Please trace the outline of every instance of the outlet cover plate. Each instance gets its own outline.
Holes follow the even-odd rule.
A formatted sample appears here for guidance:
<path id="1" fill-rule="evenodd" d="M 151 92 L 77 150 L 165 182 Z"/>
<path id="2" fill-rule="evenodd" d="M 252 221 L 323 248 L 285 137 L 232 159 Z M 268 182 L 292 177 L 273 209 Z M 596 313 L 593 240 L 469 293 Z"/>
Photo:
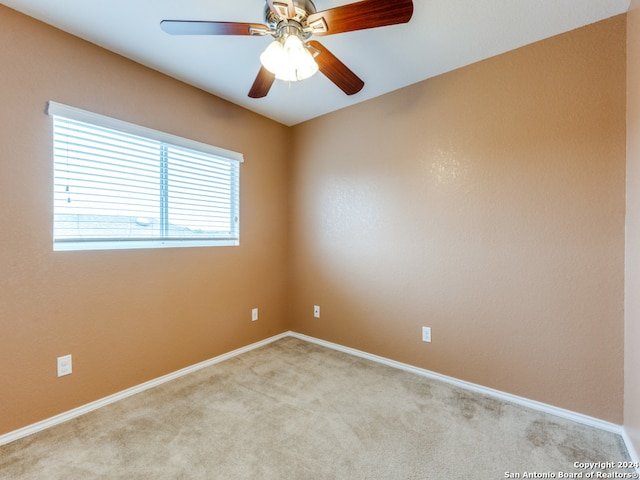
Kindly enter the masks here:
<path id="1" fill-rule="evenodd" d="M 68 355 L 62 356 L 57 358 L 57 376 L 60 377 L 68 375 L 72 373 L 72 355 Z"/>
<path id="2" fill-rule="evenodd" d="M 431 328 L 429 327 L 422 327 L 422 341 L 430 343 L 431 341 Z"/>
<path id="3" fill-rule="evenodd" d="M 314 305 L 314 317 L 316 318 L 320 318 L 320 306 L 316 305 Z"/>

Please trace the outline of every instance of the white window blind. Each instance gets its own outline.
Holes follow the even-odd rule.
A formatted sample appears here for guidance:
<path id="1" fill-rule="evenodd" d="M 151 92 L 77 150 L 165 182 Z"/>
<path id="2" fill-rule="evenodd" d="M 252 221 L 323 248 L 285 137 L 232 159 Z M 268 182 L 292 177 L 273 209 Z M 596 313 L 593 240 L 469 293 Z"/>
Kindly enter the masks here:
<path id="1" fill-rule="evenodd" d="M 243 158 L 240 154 L 49 101 L 47 113 L 53 117 L 54 169 L 54 250 L 75 250 L 220 245 L 237 245 L 239 241 L 239 165 Z"/>

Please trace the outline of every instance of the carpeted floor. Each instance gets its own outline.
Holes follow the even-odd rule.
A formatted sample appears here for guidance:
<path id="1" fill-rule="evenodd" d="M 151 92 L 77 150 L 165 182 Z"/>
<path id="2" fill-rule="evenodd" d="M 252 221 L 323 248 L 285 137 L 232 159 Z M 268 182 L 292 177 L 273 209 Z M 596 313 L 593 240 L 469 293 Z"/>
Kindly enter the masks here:
<path id="1" fill-rule="evenodd" d="M 620 436 L 518 406 L 293 338 L 288 337 L 37 434 L 0 447 L 0 479 L 97 479 L 461 479 L 558 478 L 560 472 L 572 473 L 605 472 L 633 472 L 608 468 L 595 470 L 574 467 L 575 462 L 614 462 L 630 460 Z M 525 476 L 552 473 L 555 477 Z"/>

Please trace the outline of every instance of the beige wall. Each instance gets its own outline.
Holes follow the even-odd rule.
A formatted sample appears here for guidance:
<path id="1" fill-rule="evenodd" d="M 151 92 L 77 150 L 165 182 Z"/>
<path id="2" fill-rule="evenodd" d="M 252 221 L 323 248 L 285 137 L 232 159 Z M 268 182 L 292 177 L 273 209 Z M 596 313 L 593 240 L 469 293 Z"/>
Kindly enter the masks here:
<path id="1" fill-rule="evenodd" d="M 162 375 L 286 330 L 286 307 L 287 213 L 288 160 L 284 155 L 289 129 L 0 6 L 0 135 L 2 150 L 0 157 L 0 430 L 1 434 Z M 241 247 L 232 247 L 90 252 L 52 252 L 51 119 L 43 112 L 49 99 L 244 153 L 245 161 L 241 168 Z M 56 375 L 56 356 L 73 354 L 74 374 L 58 379 Z M 260 321 L 251 323 L 251 307 L 260 307 Z"/>
<path id="2" fill-rule="evenodd" d="M 293 250 L 291 326 L 296 331 L 620 424 L 623 417 L 623 303 L 625 180 L 625 16 L 619 16 L 429 80 L 295 127 L 292 204 L 292 240 Z M 432 327 L 433 343 L 421 343 L 422 325 Z M 312 318 L 312 304 L 322 306 L 322 319 Z"/>
<path id="3" fill-rule="evenodd" d="M 631 5 L 627 26 L 627 66 L 627 217 L 625 299 L 625 409 L 624 420 L 625 428 L 634 445 L 635 450 L 640 454 L 640 282 L 640 0 L 634 0 Z"/>

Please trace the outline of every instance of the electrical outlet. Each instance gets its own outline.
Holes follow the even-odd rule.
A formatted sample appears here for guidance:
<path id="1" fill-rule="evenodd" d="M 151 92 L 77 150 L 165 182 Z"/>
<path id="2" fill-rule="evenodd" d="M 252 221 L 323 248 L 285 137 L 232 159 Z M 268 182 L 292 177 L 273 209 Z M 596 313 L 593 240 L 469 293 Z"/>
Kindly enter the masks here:
<path id="1" fill-rule="evenodd" d="M 320 306 L 316 305 L 314 305 L 314 317 L 316 318 L 320 318 Z"/>
<path id="2" fill-rule="evenodd" d="M 253 308 L 252 311 L 252 321 L 257 321 L 258 319 L 258 308 Z"/>
<path id="3" fill-rule="evenodd" d="M 57 357 L 57 376 L 59 377 L 71 374 L 72 372 L 72 355 L 65 355 L 67 356 Z"/>
<path id="4" fill-rule="evenodd" d="M 425 342 L 431 342 L 431 328 L 429 327 L 422 327 L 422 341 Z"/>

